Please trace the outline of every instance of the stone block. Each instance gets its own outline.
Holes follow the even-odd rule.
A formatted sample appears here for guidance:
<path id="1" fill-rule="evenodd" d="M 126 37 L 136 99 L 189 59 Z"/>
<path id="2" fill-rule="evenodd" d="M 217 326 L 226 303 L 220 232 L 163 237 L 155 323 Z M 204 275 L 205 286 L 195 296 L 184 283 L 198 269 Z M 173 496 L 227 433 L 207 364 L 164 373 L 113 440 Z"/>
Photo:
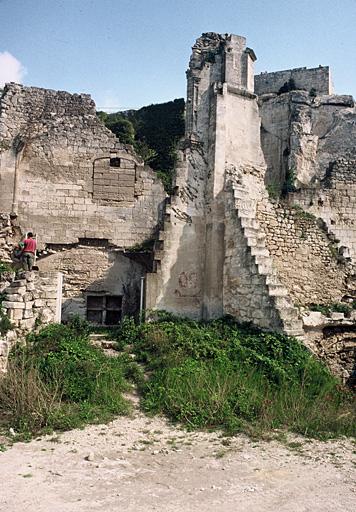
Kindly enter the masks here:
<path id="1" fill-rule="evenodd" d="M 36 320 L 35 318 L 26 318 L 28 319 L 23 319 L 19 324 L 20 328 L 28 330 L 32 330 L 34 328 Z"/>
<path id="2" fill-rule="evenodd" d="M 7 316 L 9 317 L 10 321 L 17 320 L 21 320 L 23 317 L 24 310 L 20 309 L 10 309 L 9 311 L 8 309 Z"/>
<path id="3" fill-rule="evenodd" d="M 39 291 L 46 292 L 46 291 L 51 292 L 55 291 L 57 290 L 57 286 L 49 285 L 49 284 L 47 285 L 41 285 L 38 287 Z"/>
<path id="4" fill-rule="evenodd" d="M 311 311 L 306 315 L 302 317 L 303 323 L 306 327 L 317 327 L 323 325 L 325 322 L 325 318 L 322 314 L 321 312 L 313 311 Z"/>
<path id="5" fill-rule="evenodd" d="M 44 308 L 41 313 L 40 318 L 43 323 L 49 323 L 54 321 L 54 317 L 53 313 L 50 309 L 46 308 Z"/>
<path id="6" fill-rule="evenodd" d="M 331 319 L 335 321 L 339 321 L 344 320 L 345 316 L 344 318 L 344 313 L 336 312 L 332 312 L 331 315 Z"/>
<path id="7" fill-rule="evenodd" d="M 22 296 L 24 301 L 24 302 L 28 302 L 33 300 L 33 294 L 31 292 L 27 292 Z"/>
<path id="8" fill-rule="evenodd" d="M 24 303 L 25 305 L 25 309 L 28 310 L 33 308 L 34 302 L 35 301 L 28 301 Z"/>
<path id="9" fill-rule="evenodd" d="M 26 286 L 27 282 L 25 279 L 19 279 L 21 280 L 16 280 L 12 282 L 11 287 L 16 288 L 22 287 Z"/>
<path id="10" fill-rule="evenodd" d="M 34 315 L 32 309 L 28 310 L 24 310 L 23 315 L 23 317 L 24 319 L 33 318 Z"/>
<path id="11" fill-rule="evenodd" d="M 53 299 L 57 298 L 57 292 L 51 292 L 44 291 L 40 292 L 40 298 L 43 299 Z"/>
<path id="12" fill-rule="evenodd" d="M 33 282 L 35 280 L 36 276 L 37 275 L 33 272 L 27 271 L 24 273 L 24 276 L 27 282 Z"/>
<path id="13" fill-rule="evenodd" d="M 15 289 L 12 285 L 9 290 L 9 291 L 13 291 L 15 295 L 16 294 L 23 295 L 27 292 L 27 288 L 25 286 L 21 287 L 15 287 Z"/>
<path id="14" fill-rule="evenodd" d="M 38 299 L 34 300 L 34 307 L 36 308 L 43 307 L 45 305 L 45 301 L 42 299 Z"/>
<path id="15" fill-rule="evenodd" d="M 25 303 L 23 302 L 17 302 L 3 301 L 2 303 L 2 307 L 6 309 L 25 309 Z"/>
<path id="16" fill-rule="evenodd" d="M 23 299 L 24 296 L 17 294 L 6 294 L 6 300 L 10 302 L 21 302 L 25 299 Z"/>

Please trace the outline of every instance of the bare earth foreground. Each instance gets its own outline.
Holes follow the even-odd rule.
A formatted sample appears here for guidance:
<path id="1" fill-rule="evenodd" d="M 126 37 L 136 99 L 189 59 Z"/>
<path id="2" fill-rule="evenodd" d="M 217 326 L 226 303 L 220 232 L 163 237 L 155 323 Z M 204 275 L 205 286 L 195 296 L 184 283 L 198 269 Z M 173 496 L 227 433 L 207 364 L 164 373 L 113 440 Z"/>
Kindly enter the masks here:
<path id="1" fill-rule="evenodd" d="M 355 443 L 345 440 L 322 443 L 289 436 L 288 442 L 266 441 L 255 442 L 242 435 L 227 439 L 218 433 L 188 433 L 168 424 L 162 418 L 151 419 L 136 411 L 134 418 L 119 418 L 108 425 L 90 426 L 84 429 L 40 438 L 29 443 L 17 443 L 0 455 L 0 511 L 16 512 L 147 511 L 211 511 L 296 512 L 307 511 L 319 512 L 356 511 Z"/>

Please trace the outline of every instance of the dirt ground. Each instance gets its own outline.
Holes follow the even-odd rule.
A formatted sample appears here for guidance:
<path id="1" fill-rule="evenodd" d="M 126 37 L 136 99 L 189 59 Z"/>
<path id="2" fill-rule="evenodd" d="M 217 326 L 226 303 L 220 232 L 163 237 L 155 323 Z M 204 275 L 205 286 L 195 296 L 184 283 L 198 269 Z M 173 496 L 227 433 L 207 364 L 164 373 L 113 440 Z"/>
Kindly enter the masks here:
<path id="1" fill-rule="evenodd" d="M 253 441 L 242 435 L 227 439 L 219 433 L 190 433 L 168 424 L 164 419 L 147 417 L 137 411 L 132 418 L 119 418 L 108 425 L 90 426 L 84 429 L 43 437 L 27 443 L 16 443 L 0 454 L 0 511 L 13 512 L 116 512 L 120 511 L 131 512 L 149 511 L 182 512 L 246 512 L 350 512 L 356 510 L 355 443 L 347 439 L 323 443 L 290 436 L 284 441 Z"/>

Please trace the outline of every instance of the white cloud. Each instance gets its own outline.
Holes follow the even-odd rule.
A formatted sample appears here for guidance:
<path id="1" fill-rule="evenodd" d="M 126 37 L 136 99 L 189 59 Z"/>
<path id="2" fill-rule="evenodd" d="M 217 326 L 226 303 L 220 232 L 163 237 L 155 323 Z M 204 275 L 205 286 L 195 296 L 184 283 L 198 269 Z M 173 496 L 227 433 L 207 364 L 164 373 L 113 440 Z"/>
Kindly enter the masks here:
<path id="1" fill-rule="evenodd" d="M 94 100 L 96 104 L 96 109 L 104 111 L 109 113 L 114 112 L 118 112 L 116 111 L 122 110 L 121 103 L 117 94 L 112 90 L 104 90 L 100 95 L 95 95 Z"/>
<path id="2" fill-rule="evenodd" d="M 19 60 L 7 51 L 3 51 L 5 52 L 0 52 L 0 88 L 7 82 L 12 82 L 21 83 L 25 74 L 26 74 L 26 70 Z"/>

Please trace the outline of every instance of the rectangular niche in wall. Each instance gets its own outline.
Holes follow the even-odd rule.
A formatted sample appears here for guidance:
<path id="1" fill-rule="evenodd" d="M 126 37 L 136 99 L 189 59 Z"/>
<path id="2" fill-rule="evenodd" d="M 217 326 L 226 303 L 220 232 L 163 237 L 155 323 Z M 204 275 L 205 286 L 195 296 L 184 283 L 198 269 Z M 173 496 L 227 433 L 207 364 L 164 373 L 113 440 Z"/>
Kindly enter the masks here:
<path id="1" fill-rule="evenodd" d="M 92 323 L 103 325 L 116 325 L 122 320 L 122 296 L 114 295 L 87 295 L 87 320 Z"/>

